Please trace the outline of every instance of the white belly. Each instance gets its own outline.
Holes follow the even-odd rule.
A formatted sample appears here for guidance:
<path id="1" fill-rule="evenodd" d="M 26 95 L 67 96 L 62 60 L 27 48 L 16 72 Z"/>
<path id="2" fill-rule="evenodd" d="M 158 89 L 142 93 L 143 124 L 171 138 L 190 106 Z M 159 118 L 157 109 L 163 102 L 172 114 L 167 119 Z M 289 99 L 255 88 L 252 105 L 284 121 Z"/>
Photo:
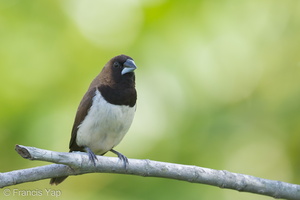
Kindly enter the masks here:
<path id="1" fill-rule="evenodd" d="M 76 142 L 79 146 L 86 146 L 90 148 L 94 153 L 98 154 L 102 154 L 110 150 L 118 144 L 119 144 L 122 139 L 129 129 L 134 117 L 136 106 L 132 107 L 121 105 L 114 105 L 110 104 L 106 101 L 98 90 L 96 90 L 96 94 L 93 99 L 93 103 L 87 115 L 83 121 L 78 127 Z"/>

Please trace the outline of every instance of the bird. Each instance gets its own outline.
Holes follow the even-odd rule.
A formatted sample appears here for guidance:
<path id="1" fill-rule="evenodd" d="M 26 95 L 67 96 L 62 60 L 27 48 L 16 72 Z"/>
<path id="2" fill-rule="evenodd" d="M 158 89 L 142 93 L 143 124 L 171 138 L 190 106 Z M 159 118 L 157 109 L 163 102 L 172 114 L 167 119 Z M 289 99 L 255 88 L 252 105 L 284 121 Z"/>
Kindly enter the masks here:
<path id="1" fill-rule="evenodd" d="M 137 67 L 133 59 L 126 55 L 121 54 L 110 59 L 105 65 L 101 71 L 94 79 L 91 83 L 87 91 L 83 97 L 78 107 L 71 133 L 71 137 L 69 145 L 70 152 L 76 151 L 87 152 L 89 159 L 89 161 L 96 165 L 97 155 L 103 155 L 109 151 L 117 155 L 119 159 L 123 161 L 125 168 L 127 167 L 128 161 L 127 157 L 115 150 L 113 148 L 120 143 L 123 138 L 128 131 L 132 123 L 136 109 L 137 93 L 135 87 L 135 75 L 134 71 Z M 67 178 L 67 176 L 51 178 L 50 183 L 52 185 L 58 185 Z"/>

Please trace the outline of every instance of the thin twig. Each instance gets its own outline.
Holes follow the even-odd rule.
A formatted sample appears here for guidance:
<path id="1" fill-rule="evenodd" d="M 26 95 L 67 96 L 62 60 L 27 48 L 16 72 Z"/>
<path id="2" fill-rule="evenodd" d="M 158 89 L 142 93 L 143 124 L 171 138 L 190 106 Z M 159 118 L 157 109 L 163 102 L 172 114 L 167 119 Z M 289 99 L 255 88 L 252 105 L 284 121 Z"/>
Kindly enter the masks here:
<path id="1" fill-rule="evenodd" d="M 118 158 L 102 156 L 97 156 L 96 167 L 89 160 L 87 154 L 81 152 L 69 153 L 56 152 L 32 147 L 28 147 L 20 145 L 16 145 L 16 151 L 24 158 L 32 160 L 38 160 L 52 162 L 57 164 L 13 171 L 0 174 L 0 188 L 17 184 L 62 176 L 76 175 L 88 173 L 107 173 L 128 174 L 149 177 L 157 177 L 173 179 L 196 183 L 206 184 L 240 191 L 254 193 L 269 196 L 276 198 L 281 198 L 295 200 L 300 200 L 300 185 L 291 184 L 279 181 L 264 179 L 248 175 L 233 173 L 223 170 L 217 170 L 193 166 L 177 164 L 147 160 L 129 159 L 129 164 L 125 169 L 123 164 Z"/>

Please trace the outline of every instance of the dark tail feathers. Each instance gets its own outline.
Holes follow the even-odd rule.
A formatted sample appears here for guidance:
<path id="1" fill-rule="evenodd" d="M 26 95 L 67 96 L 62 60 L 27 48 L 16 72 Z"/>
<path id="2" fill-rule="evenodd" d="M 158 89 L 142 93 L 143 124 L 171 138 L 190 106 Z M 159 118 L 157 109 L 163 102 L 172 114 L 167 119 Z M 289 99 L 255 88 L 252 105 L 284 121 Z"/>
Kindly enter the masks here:
<path id="1" fill-rule="evenodd" d="M 51 185 L 55 185 L 53 184 L 57 185 L 64 181 L 68 176 L 63 176 L 65 177 L 61 177 L 51 178 L 50 183 Z"/>

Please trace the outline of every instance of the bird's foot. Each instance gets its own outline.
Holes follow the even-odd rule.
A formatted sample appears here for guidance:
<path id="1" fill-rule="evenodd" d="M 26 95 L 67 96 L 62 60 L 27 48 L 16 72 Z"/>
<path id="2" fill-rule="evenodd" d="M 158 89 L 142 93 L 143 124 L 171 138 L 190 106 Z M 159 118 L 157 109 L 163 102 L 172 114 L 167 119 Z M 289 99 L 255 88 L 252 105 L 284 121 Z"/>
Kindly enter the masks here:
<path id="1" fill-rule="evenodd" d="M 123 160 L 124 166 L 124 167 L 126 170 L 128 163 L 129 165 L 128 158 L 119 152 L 113 149 L 110 150 L 110 151 L 118 156 L 118 157 L 122 162 Z"/>
<path id="2" fill-rule="evenodd" d="M 89 157 L 89 160 L 94 164 L 92 165 L 96 166 L 96 160 L 98 160 L 97 157 L 93 151 L 88 147 L 84 147 L 84 148 L 87 153 Z"/>

